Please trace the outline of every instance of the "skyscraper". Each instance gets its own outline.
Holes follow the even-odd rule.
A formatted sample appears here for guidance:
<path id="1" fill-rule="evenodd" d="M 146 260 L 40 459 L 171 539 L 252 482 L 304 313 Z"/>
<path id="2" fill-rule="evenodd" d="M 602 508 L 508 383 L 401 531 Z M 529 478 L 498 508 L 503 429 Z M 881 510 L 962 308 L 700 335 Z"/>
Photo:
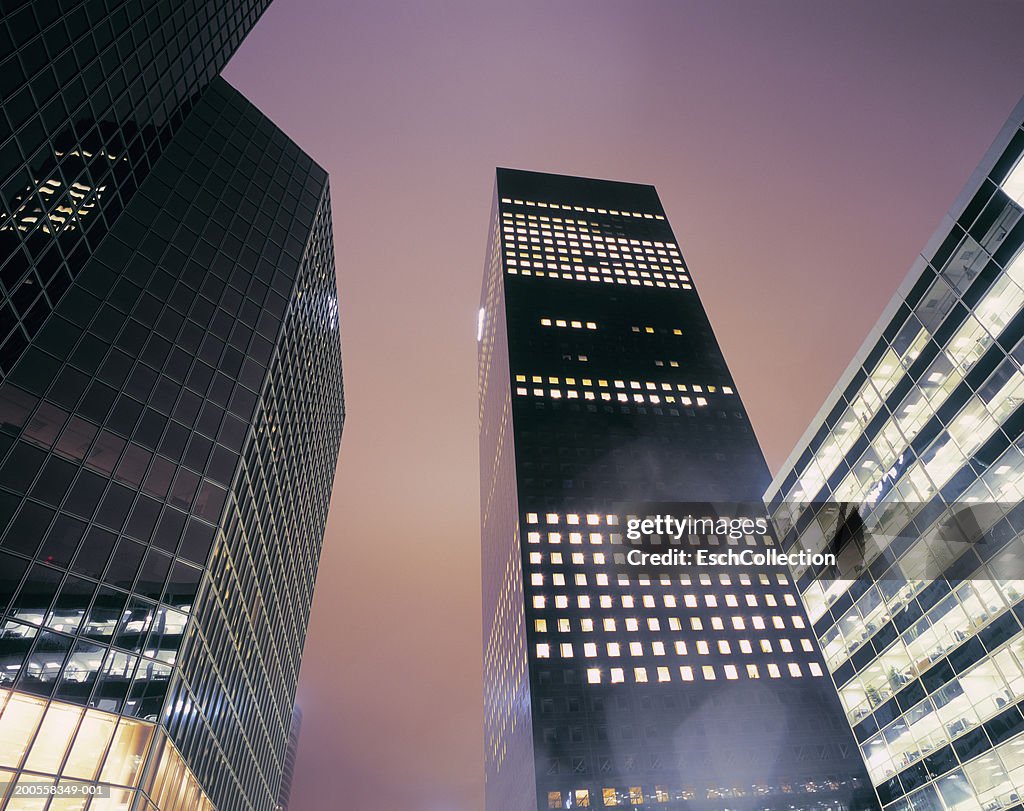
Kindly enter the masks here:
<path id="1" fill-rule="evenodd" d="M 745 412 L 654 187 L 498 169 L 478 329 L 479 359 L 486 787 L 488 811 L 623 806 L 638 808 L 842 808 L 857 804 L 863 772 L 789 578 L 776 571 L 628 573 L 621 566 L 624 502 L 758 501 L 770 477 Z"/>
<path id="2" fill-rule="evenodd" d="M 828 549 L 838 555 L 839 570 L 796 569 L 794 576 L 879 798 L 886 809 L 954 809 L 966 811 L 1019 808 L 1024 789 L 1024 541 L 1024 252 L 1024 133 L 1024 101 L 1015 110 L 764 497 L 780 526 L 784 549 Z"/>
<path id="3" fill-rule="evenodd" d="M 274 809 L 284 766 L 294 695 L 344 415 L 327 174 L 216 74 L 266 3 L 83 3 L 51 8 L 29 3 L 0 21 L 6 70 L 3 108 L 15 135 L 0 145 L 4 178 L 0 224 L 4 328 L 0 423 L 0 809 L 27 807 L 24 793 L 68 795 L 81 782 L 104 795 L 72 807 L 96 809 Z"/>

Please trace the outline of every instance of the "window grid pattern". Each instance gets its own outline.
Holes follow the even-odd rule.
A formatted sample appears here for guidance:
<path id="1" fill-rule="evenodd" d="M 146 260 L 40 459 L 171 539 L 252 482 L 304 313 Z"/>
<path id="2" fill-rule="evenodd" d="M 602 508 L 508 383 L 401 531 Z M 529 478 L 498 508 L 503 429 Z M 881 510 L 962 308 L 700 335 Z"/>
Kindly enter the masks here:
<path id="1" fill-rule="evenodd" d="M 213 6 L 199 1 L 146 3 L 139 0 L 73 0 L 59 4 L 22 4 L 0 19 L 0 106 L 5 135 L 0 140 L 0 375 L 8 374 L 134 194 L 184 120 L 199 92 L 215 77 L 268 4 L 268 0 L 250 0 Z"/>
<path id="2" fill-rule="evenodd" d="M 682 809 L 694 803 L 723 809 L 755 797 L 760 807 L 784 809 L 872 808 L 867 781 L 791 580 L 731 573 L 730 581 L 627 575 L 617 505 L 655 501 L 758 501 L 769 477 L 729 372 L 653 188 L 499 169 L 490 247 L 499 246 L 498 270 L 490 256 L 480 316 L 481 425 L 487 793 L 488 809 L 607 806 Z M 523 696 L 516 666 L 525 648 L 528 692 Z M 784 740 L 753 746 L 752 741 L 784 727 Z M 524 781 L 537 785 L 532 803 L 522 800 Z"/>
<path id="3" fill-rule="evenodd" d="M 483 680 L 486 807 L 512 811 L 533 811 L 536 807 L 532 793 L 521 789 L 536 783 L 533 749 L 533 734 L 524 607 L 523 566 L 516 491 L 515 453 L 508 362 L 508 351 L 500 239 L 497 235 L 497 207 L 495 203 L 484 274 L 478 341 L 478 379 L 480 418 L 481 545 L 483 616 Z"/>
<path id="4" fill-rule="evenodd" d="M 879 797 L 887 809 L 996 809 L 1015 805 L 1024 786 L 1024 582 L 1008 563 L 1019 559 L 1024 531 L 1024 454 L 1022 450 L 1024 371 L 1024 164 L 1024 135 L 1018 110 L 964 209 L 951 212 L 952 224 L 933 241 L 933 252 L 923 255 L 895 304 L 895 315 L 878 325 L 881 336 L 847 373 L 832 398 L 834 404 L 796 464 L 780 474 L 764 496 L 782 532 L 784 549 L 820 549 L 836 535 L 846 515 L 827 503 L 854 504 L 872 535 L 886 540 L 861 561 L 864 571 L 826 582 L 801 569 L 793 573 Z M 982 545 L 929 546 L 931 570 L 945 577 L 922 577 L 915 564 L 926 538 L 963 505 L 985 505 L 977 514 Z"/>
<path id="5" fill-rule="evenodd" d="M 282 766 L 290 712 L 320 540 L 315 527 L 325 513 L 334 466 L 341 416 L 337 314 L 325 173 L 223 81 L 212 83 L 131 202 L 0 389 L 0 525 L 0 602 L 7 615 L 0 629 L 0 679 L 17 690 L 165 724 L 218 808 L 272 808 Z M 302 509 L 302 533 L 272 537 L 303 538 L 292 566 L 277 567 L 294 578 L 264 598 L 274 608 L 256 631 L 243 625 L 240 590 L 229 595 L 223 614 L 202 624 L 215 647 L 203 648 L 198 630 L 185 640 L 190 615 L 211 610 L 214 587 L 207 579 L 202 604 L 197 595 L 216 537 L 222 550 L 260 497 L 294 520 Z M 210 707 L 194 700 L 178 672 L 188 664 L 193 682 L 216 669 L 227 623 L 247 652 L 246 666 L 261 667 L 262 688 L 247 695 L 261 705 L 241 718 L 225 714 L 213 733 L 195 719 Z M 256 475 L 251 472 L 264 451 L 288 470 Z M 309 396 L 313 368 L 323 366 L 323 401 Z M 255 676 L 234 674 L 221 686 L 243 692 Z M 316 439 L 307 447 L 292 436 L 307 419 Z M 266 630 L 279 620 L 285 631 L 280 652 Z M 292 486 L 305 495 L 285 510 L 280 495 Z M 275 439 L 246 442 L 254 427 L 266 434 L 269 419 Z M 251 661 L 256 644 L 269 661 Z M 312 453 L 309 473 L 299 459 Z"/>

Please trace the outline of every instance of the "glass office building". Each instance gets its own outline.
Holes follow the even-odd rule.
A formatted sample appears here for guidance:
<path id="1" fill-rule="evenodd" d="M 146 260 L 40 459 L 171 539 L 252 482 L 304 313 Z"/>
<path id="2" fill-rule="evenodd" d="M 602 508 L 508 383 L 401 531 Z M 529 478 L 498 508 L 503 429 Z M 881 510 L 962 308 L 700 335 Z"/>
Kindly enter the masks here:
<path id="1" fill-rule="evenodd" d="M 293 709 L 291 725 L 282 778 L 278 794 L 277 811 L 287 811 L 289 803 L 294 774 L 299 738 L 301 733 L 302 713 L 297 704 Z"/>
<path id="2" fill-rule="evenodd" d="M 631 573 L 623 567 L 623 502 L 690 501 L 759 502 L 770 477 L 747 416 L 654 187 L 499 169 L 478 325 L 479 360 L 486 789 L 488 811 L 615 806 L 649 809 L 839 809 L 873 804 L 865 775 L 790 578 L 781 571 Z"/>
<path id="3" fill-rule="evenodd" d="M 765 496 L 786 549 L 829 549 L 839 557 L 836 569 L 797 569 L 793 573 L 878 797 L 886 810 L 983 811 L 1019 807 L 1024 789 L 1024 663 L 1022 534 L 1024 530 L 1024 341 L 1024 161 L 1024 102 L 1004 128 Z"/>
<path id="4" fill-rule="evenodd" d="M 0 809 L 274 809 L 286 756 L 294 695 L 343 421 L 343 402 L 327 175 L 217 74 L 265 3 L 115 3 L 23 4 L 0 21 L 4 106 L 13 135 L 0 144 L 4 182 L 0 228 L 3 340 L 0 391 Z"/>

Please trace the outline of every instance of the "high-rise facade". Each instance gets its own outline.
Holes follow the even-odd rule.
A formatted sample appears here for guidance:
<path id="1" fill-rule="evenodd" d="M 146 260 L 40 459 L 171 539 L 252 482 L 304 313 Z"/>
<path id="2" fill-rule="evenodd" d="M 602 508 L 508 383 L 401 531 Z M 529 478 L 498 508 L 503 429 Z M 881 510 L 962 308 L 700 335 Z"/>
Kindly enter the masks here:
<path id="1" fill-rule="evenodd" d="M 630 572 L 622 568 L 624 502 L 758 502 L 770 477 L 738 394 L 654 187 L 498 169 L 478 329 L 479 361 L 486 790 L 488 811 L 586 807 L 839 809 L 859 805 L 871 793 L 792 583 L 782 571 Z"/>
<path id="2" fill-rule="evenodd" d="M 287 811 L 289 803 L 297 754 L 299 738 L 301 733 L 302 719 L 302 711 L 297 704 L 293 709 L 288 745 L 287 747 L 282 778 L 278 794 L 277 811 Z"/>
<path id="3" fill-rule="evenodd" d="M 50 793 L 75 809 L 274 809 L 286 758 L 294 695 L 344 415 L 327 175 L 296 145 L 216 74 L 267 3 L 85 3 L 27 4 L 0 19 L 0 53 L 7 53 L 3 109 L 14 134 L 0 144 L 4 184 L 0 220 L 3 338 L 0 397 L 0 809 L 43 808 Z"/>
<path id="4" fill-rule="evenodd" d="M 997 138 L 765 496 L 785 549 L 830 550 L 838 556 L 838 569 L 799 568 L 793 573 L 872 781 L 886 810 L 973 811 L 1019 808 L 1024 791 L 1024 506 L 1024 217 L 1024 101 Z"/>

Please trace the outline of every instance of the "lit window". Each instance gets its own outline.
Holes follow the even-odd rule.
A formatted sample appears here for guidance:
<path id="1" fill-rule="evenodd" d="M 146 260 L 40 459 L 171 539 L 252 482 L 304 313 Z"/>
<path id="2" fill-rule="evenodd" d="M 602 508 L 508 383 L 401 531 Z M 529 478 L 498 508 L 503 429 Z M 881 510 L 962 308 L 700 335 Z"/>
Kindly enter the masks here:
<path id="1" fill-rule="evenodd" d="M 699 631 L 703 629 L 703 625 L 701 619 L 698 617 L 691 617 L 691 629 Z"/>
<path id="2" fill-rule="evenodd" d="M 814 648 L 810 640 L 805 638 L 800 640 L 801 645 L 802 649 L 806 652 L 813 652 Z"/>
<path id="3" fill-rule="evenodd" d="M 601 682 L 601 670 L 598 668 L 589 668 L 587 671 L 588 683 L 593 684 L 597 684 Z"/>
<path id="4" fill-rule="evenodd" d="M 733 616 L 732 619 L 732 625 L 735 630 L 745 630 L 745 624 L 743 616 Z"/>
<path id="5" fill-rule="evenodd" d="M 577 599 L 577 603 L 579 608 L 588 609 L 591 607 L 589 595 L 580 595 Z"/>
<path id="6" fill-rule="evenodd" d="M 747 676 L 752 679 L 756 679 L 760 678 L 760 677 L 757 665 L 753 664 L 747 664 L 746 667 Z"/>
<path id="7" fill-rule="evenodd" d="M 536 552 L 530 552 L 530 563 L 536 565 L 542 563 L 543 557 L 542 553 Z"/>
<path id="8" fill-rule="evenodd" d="M 810 662 L 808 666 L 810 671 L 813 676 L 818 677 L 822 677 L 823 673 L 820 665 L 814 662 Z"/>
<path id="9" fill-rule="evenodd" d="M 628 618 L 625 620 L 626 630 L 631 632 L 635 632 L 639 630 L 638 621 L 636 618 Z"/>
<path id="10" fill-rule="evenodd" d="M 653 631 L 660 631 L 660 620 L 656 617 L 651 617 L 647 619 L 648 630 Z"/>
<path id="11" fill-rule="evenodd" d="M 616 629 L 616 620 L 613 618 L 605 618 L 603 621 L 603 627 L 604 631 L 609 632 L 614 632 Z"/>
<path id="12" fill-rule="evenodd" d="M 582 618 L 581 621 L 581 630 L 584 632 L 593 632 L 593 620 L 590 618 Z"/>
<path id="13" fill-rule="evenodd" d="M 568 602 L 568 598 L 564 595 L 555 595 L 555 608 L 567 608 Z"/>
<path id="14" fill-rule="evenodd" d="M 541 609 L 545 608 L 545 597 L 541 595 L 537 595 L 533 597 L 533 607 L 536 609 Z"/>
<path id="15" fill-rule="evenodd" d="M 770 678 L 780 678 L 781 674 L 778 665 L 774 664 L 768 664 L 767 666 Z"/>
<path id="16" fill-rule="evenodd" d="M 670 682 L 670 677 L 669 668 L 667 667 L 661 666 L 657 668 L 658 682 Z"/>
<path id="17" fill-rule="evenodd" d="M 788 639 L 780 639 L 779 641 L 780 647 L 783 652 L 789 653 L 793 653 L 793 647 L 791 641 Z"/>
<path id="18" fill-rule="evenodd" d="M 595 643 L 584 643 L 584 653 L 585 657 L 592 658 L 597 656 L 597 647 Z"/>
<path id="19" fill-rule="evenodd" d="M 738 674 L 736 666 L 731 664 L 725 664 L 724 669 L 725 675 L 728 680 L 734 680 L 738 679 Z"/>
<path id="20" fill-rule="evenodd" d="M 624 680 L 624 672 L 623 668 L 611 668 L 611 683 L 622 683 Z"/>
<path id="21" fill-rule="evenodd" d="M 547 623 L 545 619 L 535 619 L 535 631 L 539 633 L 545 633 L 547 630 Z"/>
<path id="22" fill-rule="evenodd" d="M 531 576 L 531 585 L 536 586 L 543 586 L 543 574 L 537 573 L 532 573 Z"/>
<path id="23" fill-rule="evenodd" d="M 538 643 L 536 647 L 537 653 L 537 658 L 550 658 L 550 645 L 546 643 Z"/>
<path id="24" fill-rule="evenodd" d="M 696 647 L 698 654 L 703 655 L 709 654 L 709 646 L 706 640 L 697 640 Z"/>
<path id="25" fill-rule="evenodd" d="M 568 633 L 571 629 L 570 624 L 570 620 L 566 618 L 559 618 L 558 621 L 558 631 L 561 633 Z"/>
<path id="26" fill-rule="evenodd" d="M 789 675 L 792 677 L 802 677 L 802 672 L 798 663 L 789 663 L 788 665 Z"/>
<path id="27" fill-rule="evenodd" d="M 643 652 L 642 643 L 637 641 L 629 642 L 630 654 L 633 656 L 642 656 Z"/>
<path id="28" fill-rule="evenodd" d="M 749 640 L 744 639 L 739 641 L 740 652 L 747 654 L 752 653 L 752 648 L 751 644 Z"/>
<path id="29" fill-rule="evenodd" d="M 693 674 L 692 667 L 688 666 L 680 666 L 680 671 L 681 677 L 683 681 L 690 682 L 694 680 Z"/>
<path id="30" fill-rule="evenodd" d="M 619 643 L 612 642 L 607 644 L 607 648 L 608 656 L 613 657 L 620 657 L 620 647 Z"/>
<path id="31" fill-rule="evenodd" d="M 634 673 L 636 682 L 641 683 L 646 683 L 648 680 L 646 668 L 641 667 L 634 668 Z"/>
<path id="32" fill-rule="evenodd" d="M 720 654 L 730 654 L 731 650 L 729 642 L 725 640 L 718 640 L 718 650 Z"/>
<path id="33" fill-rule="evenodd" d="M 538 517 L 537 513 L 527 513 L 527 523 L 532 524 L 536 524 L 538 521 Z"/>
<path id="34" fill-rule="evenodd" d="M 634 608 L 634 598 L 630 595 L 623 595 L 622 600 L 622 606 L 625 608 Z"/>
<path id="35" fill-rule="evenodd" d="M 560 653 L 563 658 L 573 658 L 573 648 L 572 643 L 560 643 Z"/>
<path id="36" fill-rule="evenodd" d="M 677 655 L 686 655 L 687 651 L 686 645 L 685 641 L 677 640 L 674 644 L 675 651 Z"/>
<path id="37" fill-rule="evenodd" d="M 715 680 L 716 676 L 714 668 L 712 665 L 703 665 L 702 668 L 702 675 L 705 680 Z"/>
<path id="38" fill-rule="evenodd" d="M 652 644 L 652 651 L 655 656 L 661 656 L 665 655 L 665 650 L 664 643 L 660 641 L 653 641 Z"/>

